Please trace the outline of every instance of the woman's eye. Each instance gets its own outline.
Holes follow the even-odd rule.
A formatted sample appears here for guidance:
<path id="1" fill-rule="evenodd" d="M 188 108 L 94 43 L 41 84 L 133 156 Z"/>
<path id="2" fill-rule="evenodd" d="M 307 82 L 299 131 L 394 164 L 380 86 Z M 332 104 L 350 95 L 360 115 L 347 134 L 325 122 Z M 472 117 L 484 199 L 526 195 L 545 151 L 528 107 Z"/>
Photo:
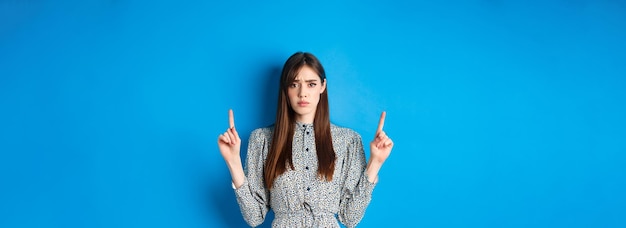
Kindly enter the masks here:
<path id="1" fill-rule="evenodd" d="M 309 87 L 311 87 L 311 88 L 316 86 L 316 83 L 311 83 L 310 82 Z"/>
<path id="2" fill-rule="evenodd" d="M 296 88 L 298 86 L 297 83 L 292 83 L 292 85 L 291 83 L 289 87 L 294 88 Z"/>

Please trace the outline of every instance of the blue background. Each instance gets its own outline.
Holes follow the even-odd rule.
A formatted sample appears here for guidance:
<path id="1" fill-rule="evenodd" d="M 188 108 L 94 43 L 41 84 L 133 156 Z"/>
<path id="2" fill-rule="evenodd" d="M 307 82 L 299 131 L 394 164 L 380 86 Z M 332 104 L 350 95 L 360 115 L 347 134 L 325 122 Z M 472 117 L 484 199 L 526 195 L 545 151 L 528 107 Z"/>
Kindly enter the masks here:
<path id="1" fill-rule="evenodd" d="M 361 227 L 380 227 L 391 223 L 422 227 L 626 227 L 626 2 L 613 0 L 527 1 L 338 1 L 174 1 L 168 2 L 140 0 L 63 1 L 0 1 L 0 227 L 245 227 L 232 190 L 228 170 L 217 149 L 216 137 L 228 127 L 227 110 L 233 107 L 239 132 L 246 142 L 252 129 L 272 124 L 275 112 L 278 78 L 283 62 L 295 51 L 310 51 L 319 57 L 327 70 L 332 122 L 358 130 L 367 143 L 373 137 L 381 110 L 388 111 L 385 129 L 395 142 L 394 150 L 381 171 L 379 181 Z"/>

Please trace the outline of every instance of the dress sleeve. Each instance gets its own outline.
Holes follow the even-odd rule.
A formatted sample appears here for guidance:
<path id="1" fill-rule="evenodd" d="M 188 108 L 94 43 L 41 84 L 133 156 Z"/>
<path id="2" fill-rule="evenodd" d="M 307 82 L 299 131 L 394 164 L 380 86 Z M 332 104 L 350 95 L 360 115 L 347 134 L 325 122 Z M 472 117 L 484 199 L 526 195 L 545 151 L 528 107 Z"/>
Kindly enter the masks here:
<path id="1" fill-rule="evenodd" d="M 245 221 L 251 226 L 255 227 L 263 223 L 270 206 L 269 205 L 269 191 L 265 188 L 263 175 L 265 155 L 269 147 L 268 142 L 269 138 L 264 133 L 263 129 L 258 129 L 252 132 L 249 140 L 245 171 L 246 175 L 243 185 L 236 189 L 235 190 L 236 198 Z"/>
<path id="2" fill-rule="evenodd" d="M 360 136 L 355 132 L 348 148 L 346 160 L 348 166 L 345 175 L 347 176 L 341 191 L 340 205 L 338 217 L 341 222 L 347 227 L 354 227 L 361 221 L 366 209 L 370 202 L 375 184 L 369 182 L 365 171 L 366 163 L 362 140 Z"/>

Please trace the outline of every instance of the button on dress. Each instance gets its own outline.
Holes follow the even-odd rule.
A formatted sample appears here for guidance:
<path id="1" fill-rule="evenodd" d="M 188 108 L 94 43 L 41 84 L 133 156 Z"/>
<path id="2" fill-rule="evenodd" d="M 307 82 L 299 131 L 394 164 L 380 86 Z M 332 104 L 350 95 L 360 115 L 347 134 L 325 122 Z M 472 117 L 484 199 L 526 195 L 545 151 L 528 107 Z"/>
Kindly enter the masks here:
<path id="1" fill-rule="evenodd" d="M 270 127 L 256 129 L 251 134 L 249 141 L 245 168 L 246 178 L 242 186 L 234 190 L 236 197 L 245 221 L 251 226 L 257 226 L 264 222 L 267 213 L 270 208 L 275 212 L 275 218 L 272 222 L 272 227 L 339 227 L 338 220 L 347 227 L 355 227 L 361 220 L 370 201 L 375 184 L 369 182 L 365 171 L 366 163 L 362 140 L 358 133 L 348 128 L 339 127 L 331 123 L 331 133 L 333 145 L 336 155 L 336 161 L 332 181 L 328 182 L 319 178 L 317 174 L 318 169 L 314 130 L 312 124 L 296 123 L 292 147 L 292 155 L 294 170 L 288 168 L 286 172 L 276 178 L 271 189 L 265 189 L 263 169 L 270 145 L 274 128 Z"/>

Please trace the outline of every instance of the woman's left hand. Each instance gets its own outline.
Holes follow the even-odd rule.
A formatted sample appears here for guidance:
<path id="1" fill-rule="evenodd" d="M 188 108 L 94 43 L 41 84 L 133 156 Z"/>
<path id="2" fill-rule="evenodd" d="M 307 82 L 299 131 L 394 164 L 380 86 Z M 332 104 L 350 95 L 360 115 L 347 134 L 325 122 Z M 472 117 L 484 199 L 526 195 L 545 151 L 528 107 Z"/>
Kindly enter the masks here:
<path id="1" fill-rule="evenodd" d="M 370 144 L 370 150 L 371 156 L 370 158 L 371 162 L 376 162 L 380 164 L 384 163 L 384 162 L 388 157 L 393 147 L 393 141 L 386 134 L 383 130 L 384 123 L 386 114 L 386 112 L 382 112 L 379 122 L 375 137 Z"/>

